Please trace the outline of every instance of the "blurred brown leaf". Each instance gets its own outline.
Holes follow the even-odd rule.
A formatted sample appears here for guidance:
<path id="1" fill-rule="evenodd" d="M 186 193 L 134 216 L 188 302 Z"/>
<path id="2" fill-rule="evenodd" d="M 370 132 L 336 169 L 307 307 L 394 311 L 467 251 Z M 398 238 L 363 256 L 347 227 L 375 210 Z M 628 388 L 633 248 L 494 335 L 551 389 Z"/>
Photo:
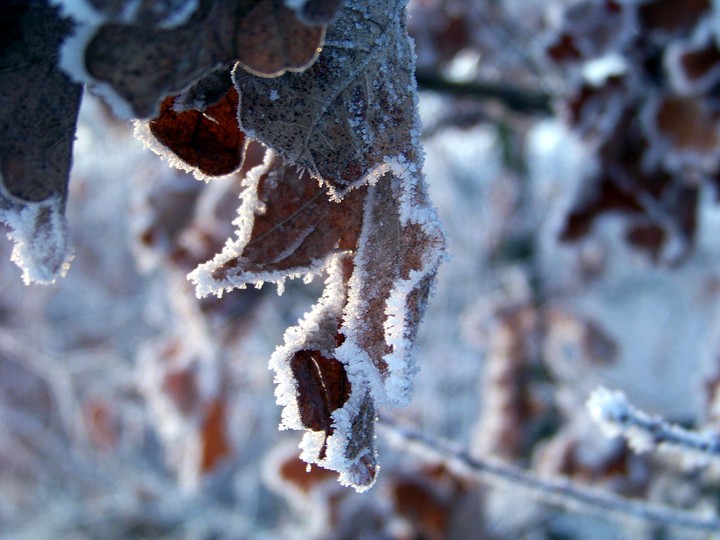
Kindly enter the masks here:
<path id="1" fill-rule="evenodd" d="M 221 462 L 230 455 L 232 448 L 227 434 L 226 419 L 226 405 L 222 398 L 218 398 L 211 402 L 207 407 L 201 433 L 201 453 L 200 472 L 205 473 L 210 472 Z"/>
<path id="2" fill-rule="evenodd" d="M 348 187 L 367 181 L 372 170 L 381 164 L 386 156 L 396 156 L 405 152 L 411 139 L 420 135 L 408 132 L 414 124 L 415 106 L 413 93 L 408 91 L 414 84 L 413 56 L 407 41 L 404 17 L 404 1 L 394 0 L 388 2 L 375 2 L 347 5 L 334 23 L 329 26 L 325 45 L 318 61 L 301 73 L 289 73 L 274 79 L 262 79 L 236 68 L 232 75 L 241 96 L 240 111 L 241 126 L 249 134 L 265 143 L 290 161 L 308 169 L 313 176 L 322 179 L 342 197 Z"/>
<path id="3" fill-rule="evenodd" d="M 83 56 L 86 74 L 75 73 L 76 77 L 85 79 L 89 82 L 103 85 L 102 95 L 120 97 L 120 103 L 111 98 L 116 114 L 146 118 L 156 115 L 159 103 L 165 96 L 177 94 L 190 84 L 201 79 L 219 66 L 239 61 L 245 68 L 257 75 L 277 76 L 287 71 L 303 70 L 314 61 L 323 42 L 324 25 L 309 26 L 299 20 L 293 11 L 285 6 L 283 0 L 204 0 L 188 19 L 176 27 L 152 26 L 141 23 L 112 21 L 99 26 L 85 46 Z M 79 43 L 72 43 L 67 46 L 77 47 Z M 130 111 L 125 109 L 125 101 L 129 106 Z"/>

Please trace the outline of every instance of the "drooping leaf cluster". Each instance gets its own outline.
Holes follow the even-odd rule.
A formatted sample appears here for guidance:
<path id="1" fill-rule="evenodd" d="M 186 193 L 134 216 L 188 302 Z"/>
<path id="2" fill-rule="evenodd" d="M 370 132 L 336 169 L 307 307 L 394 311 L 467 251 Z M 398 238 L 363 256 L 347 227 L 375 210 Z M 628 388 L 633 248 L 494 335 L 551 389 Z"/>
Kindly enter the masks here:
<path id="1" fill-rule="evenodd" d="M 0 110 L 5 135 L 0 146 L 0 217 L 15 230 L 17 260 L 26 267 L 26 281 L 51 281 L 67 268 L 68 253 L 64 217 L 74 127 L 82 86 L 105 99 L 117 116 L 136 119 L 136 134 L 170 162 L 203 178 L 234 173 L 241 168 L 249 147 L 257 141 L 267 146 L 264 163 L 246 173 L 235 235 L 218 255 L 189 274 L 200 297 L 271 280 L 281 289 L 285 279 L 326 272 L 326 289 L 318 303 L 296 327 L 290 329 L 270 362 L 276 373 L 278 402 L 284 406 L 282 427 L 306 430 L 302 458 L 339 472 L 341 481 L 362 490 L 373 484 L 377 470 L 373 428 L 378 405 L 406 403 L 412 385 L 414 340 L 443 251 L 444 238 L 424 184 L 414 77 L 414 55 L 405 29 L 404 0 L 284 2 L 280 0 L 182 0 L 127 2 L 109 1 L 15 3 L 1 23 L 10 30 L 0 50 L 1 89 L 10 96 Z M 19 122 L 13 114 L 28 109 Z"/>

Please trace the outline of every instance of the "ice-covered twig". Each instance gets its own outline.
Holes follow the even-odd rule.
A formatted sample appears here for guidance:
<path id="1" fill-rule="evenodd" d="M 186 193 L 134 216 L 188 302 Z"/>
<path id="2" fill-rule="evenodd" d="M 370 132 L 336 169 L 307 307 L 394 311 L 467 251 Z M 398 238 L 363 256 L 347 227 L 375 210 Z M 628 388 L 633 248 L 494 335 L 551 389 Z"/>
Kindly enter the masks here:
<path id="1" fill-rule="evenodd" d="M 639 500 L 630 500 L 610 492 L 581 485 L 568 478 L 543 478 L 532 472 L 498 460 L 474 457 L 465 449 L 449 441 L 429 436 L 415 429 L 400 425 L 392 418 L 381 416 L 379 425 L 380 429 L 394 445 L 401 449 L 410 451 L 422 458 L 441 461 L 449 468 L 463 477 L 502 488 L 521 491 L 543 503 L 558 506 L 567 510 L 578 511 L 641 520 L 673 528 L 715 532 L 720 530 L 720 519 L 713 515 L 701 515 Z"/>
<path id="2" fill-rule="evenodd" d="M 706 465 L 711 457 L 720 457 L 720 434 L 713 432 L 696 432 L 669 423 L 660 416 L 654 417 L 632 406 L 622 392 L 599 387 L 590 396 L 586 405 L 592 417 L 609 437 L 621 436 L 625 438 L 632 449 L 639 453 L 656 450 L 676 452 L 696 465 Z"/>

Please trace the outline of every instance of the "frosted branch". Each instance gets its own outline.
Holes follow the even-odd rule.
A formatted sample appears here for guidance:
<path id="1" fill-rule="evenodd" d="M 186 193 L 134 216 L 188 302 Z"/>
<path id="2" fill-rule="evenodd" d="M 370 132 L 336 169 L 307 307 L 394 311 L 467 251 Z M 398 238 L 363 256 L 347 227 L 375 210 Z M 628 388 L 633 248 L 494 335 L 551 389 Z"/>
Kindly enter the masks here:
<path id="1" fill-rule="evenodd" d="M 713 532 L 720 530 L 720 519 L 711 515 L 705 516 L 639 500 L 630 500 L 610 492 L 580 485 L 568 478 L 543 478 L 532 472 L 498 460 L 474 457 L 465 449 L 449 441 L 429 436 L 415 429 L 399 425 L 395 420 L 382 415 L 379 425 L 381 430 L 398 449 L 409 451 L 424 459 L 443 462 L 448 468 L 464 478 L 517 492 L 521 491 L 542 503 L 557 506 L 569 511 L 581 511 L 603 516 L 612 515 L 618 518 L 628 518 L 649 522 L 667 527 Z"/>
<path id="2" fill-rule="evenodd" d="M 590 396 L 586 405 L 592 417 L 601 427 L 606 435 L 612 437 L 621 436 L 625 438 L 632 449 L 639 453 L 657 450 L 674 452 L 696 465 L 706 465 L 709 459 L 720 456 L 720 436 L 715 432 L 696 432 L 669 423 L 660 416 L 654 417 L 632 406 L 622 392 L 599 387 Z"/>

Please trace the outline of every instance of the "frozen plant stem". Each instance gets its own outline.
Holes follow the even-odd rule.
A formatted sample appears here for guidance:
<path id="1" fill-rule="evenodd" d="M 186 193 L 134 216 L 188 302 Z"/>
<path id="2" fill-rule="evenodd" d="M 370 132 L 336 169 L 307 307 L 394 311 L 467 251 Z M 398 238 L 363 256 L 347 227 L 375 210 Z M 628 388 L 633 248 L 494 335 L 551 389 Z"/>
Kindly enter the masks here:
<path id="1" fill-rule="evenodd" d="M 669 423 L 661 417 L 653 417 L 631 405 L 621 391 L 613 391 L 600 386 L 590 396 L 586 405 L 592 417 L 609 437 L 621 436 L 625 438 L 632 449 L 639 453 L 657 449 L 677 453 L 695 465 L 706 465 L 710 458 L 720 456 L 720 438 L 717 433 L 711 432 L 702 433 L 689 430 Z"/>
<path id="2" fill-rule="evenodd" d="M 395 447 L 409 450 L 424 459 L 439 460 L 461 477 L 503 488 L 523 491 L 540 502 L 575 511 L 584 510 L 590 513 L 642 520 L 667 527 L 713 532 L 720 530 L 720 520 L 712 516 L 705 517 L 689 512 L 637 500 L 630 500 L 609 492 L 583 486 L 569 479 L 543 478 L 527 470 L 496 460 L 471 456 L 468 451 L 449 441 L 429 436 L 419 431 L 399 424 L 392 418 L 380 416 L 379 427 Z"/>

